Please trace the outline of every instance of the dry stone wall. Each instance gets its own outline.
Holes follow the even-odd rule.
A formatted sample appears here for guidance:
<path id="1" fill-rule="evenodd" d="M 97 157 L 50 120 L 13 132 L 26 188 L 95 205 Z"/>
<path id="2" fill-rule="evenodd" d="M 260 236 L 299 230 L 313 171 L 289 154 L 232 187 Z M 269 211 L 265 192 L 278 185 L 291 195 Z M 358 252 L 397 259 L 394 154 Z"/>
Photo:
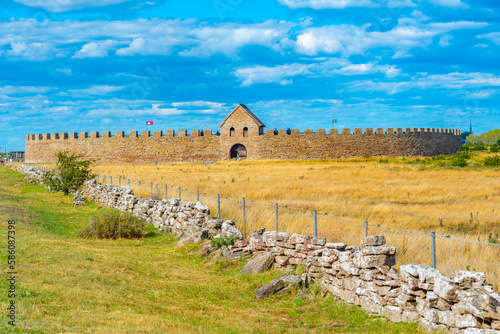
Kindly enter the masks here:
<path id="1" fill-rule="evenodd" d="M 209 208 L 201 203 L 181 202 L 177 199 L 157 200 L 135 196 L 131 188 L 100 184 L 93 179 L 84 183 L 81 194 L 101 204 L 124 211 L 132 212 L 168 233 L 177 233 L 182 243 L 199 241 L 222 235 L 233 235 L 237 242 L 221 251 L 226 258 L 238 258 L 251 255 L 255 258 L 241 272 L 248 273 L 267 270 L 271 264 L 274 268 L 293 269 L 300 265 L 304 272 L 299 282 L 320 284 L 324 290 L 349 303 L 361 306 L 367 312 L 384 316 L 396 322 L 418 321 L 424 328 L 465 334 L 500 333 L 500 296 L 486 281 L 485 274 L 480 272 L 458 271 L 447 277 L 438 270 L 424 265 L 409 264 L 400 266 L 398 271 L 394 267 L 397 254 L 396 247 L 385 245 L 385 236 L 371 236 L 361 240 L 360 246 L 349 246 L 343 243 L 327 243 L 324 238 L 257 229 L 251 232 L 246 241 L 232 221 L 225 221 L 211 217 Z M 294 277 L 272 281 L 271 287 L 280 293 L 287 290 L 283 282 Z M 40 175 L 30 167 L 24 166 L 19 169 L 30 178 L 39 179 Z M 206 254 L 216 251 L 207 243 L 199 253 Z M 263 298 L 268 294 L 260 288 L 256 297 Z"/>

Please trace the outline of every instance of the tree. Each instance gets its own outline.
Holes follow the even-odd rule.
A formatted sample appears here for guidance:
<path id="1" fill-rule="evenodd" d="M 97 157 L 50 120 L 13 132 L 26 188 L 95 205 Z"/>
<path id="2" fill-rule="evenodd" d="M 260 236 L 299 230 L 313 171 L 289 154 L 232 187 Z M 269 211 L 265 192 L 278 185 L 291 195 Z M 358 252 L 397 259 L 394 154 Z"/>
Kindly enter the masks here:
<path id="1" fill-rule="evenodd" d="M 478 135 L 470 134 L 467 138 L 466 143 L 470 145 L 478 144 L 479 145 L 485 145 L 489 146 L 499 142 L 500 140 L 500 129 L 494 129 L 489 131 L 488 131 L 480 135 Z"/>
<path id="2" fill-rule="evenodd" d="M 51 191 L 62 191 L 66 196 L 71 192 L 76 191 L 85 181 L 94 177 L 95 176 L 91 171 L 91 166 L 92 162 L 88 160 L 81 160 L 86 154 L 75 154 L 68 151 L 60 151 L 55 154 L 58 160 L 55 168 L 51 171 L 47 172 L 43 175 L 43 181 Z"/>

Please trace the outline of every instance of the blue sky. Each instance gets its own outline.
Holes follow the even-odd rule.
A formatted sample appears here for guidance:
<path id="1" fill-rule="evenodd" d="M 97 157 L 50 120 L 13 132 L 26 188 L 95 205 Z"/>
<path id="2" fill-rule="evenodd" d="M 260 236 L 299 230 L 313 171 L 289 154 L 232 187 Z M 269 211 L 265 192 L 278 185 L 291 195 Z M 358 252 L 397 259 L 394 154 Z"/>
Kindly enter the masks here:
<path id="1" fill-rule="evenodd" d="M 491 0 L 195 0 L 188 1 L 171 0 L 1 0 L 0 10 L 0 146 L 23 151 L 25 134 L 62 132 L 144 130 L 146 121 L 155 121 L 149 130 L 188 129 L 218 129 L 218 124 L 237 103 L 245 103 L 269 128 L 330 128 L 332 119 L 337 119 L 337 128 L 422 127 L 467 129 L 471 120 L 477 133 L 500 127 L 500 26 L 499 3 Z"/>

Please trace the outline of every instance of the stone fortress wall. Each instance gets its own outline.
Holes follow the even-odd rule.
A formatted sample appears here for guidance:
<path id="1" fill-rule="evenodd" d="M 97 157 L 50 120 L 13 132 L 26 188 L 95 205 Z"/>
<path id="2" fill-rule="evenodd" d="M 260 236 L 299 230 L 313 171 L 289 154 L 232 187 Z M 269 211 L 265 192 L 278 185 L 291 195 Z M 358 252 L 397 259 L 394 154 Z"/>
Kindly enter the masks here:
<path id="1" fill-rule="evenodd" d="M 344 157 L 369 155 L 374 156 L 430 156 L 440 154 L 453 154 L 461 149 L 460 130 L 450 129 L 406 128 L 349 129 L 318 129 L 315 133 L 311 128 L 303 131 L 292 129 L 288 135 L 286 130 L 281 130 L 275 135 L 273 130 L 264 131 L 264 125 L 246 106 L 239 104 L 220 125 L 220 136 L 216 136 L 213 130 L 204 130 L 202 135 L 199 130 L 159 131 L 132 131 L 126 136 L 124 131 L 118 131 L 113 135 L 110 131 L 98 132 L 35 134 L 26 135 L 26 162 L 35 163 L 52 163 L 56 161 L 54 154 L 61 150 L 68 150 L 72 152 L 86 152 L 86 157 L 101 163 L 139 163 L 189 161 L 193 162 L 226 160 L 236 155 L 234 148 L 239 145 L 244 147 L 246 157 L 251 160 L 270 159 L 331 159 Z"/>

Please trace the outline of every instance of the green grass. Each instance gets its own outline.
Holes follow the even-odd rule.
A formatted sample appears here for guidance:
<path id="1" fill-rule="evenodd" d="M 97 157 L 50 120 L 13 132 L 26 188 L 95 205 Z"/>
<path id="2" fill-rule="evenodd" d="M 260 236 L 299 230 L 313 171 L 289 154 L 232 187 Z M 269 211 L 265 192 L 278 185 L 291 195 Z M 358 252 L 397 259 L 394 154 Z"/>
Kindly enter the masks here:
<path id="1" fill-rule="evenodd" d="M 379 317 L 369 317 L 359 307 L 347 306 L 331 296 L 295 301 L 292 294 L 260 301 L 254 298 L 255 289 L 277 276 L 279 272 L 268 272 L 254 276 L 242 276 L 238 274 L 245 262 L 220 263 L 208 258 L 198 258 L 193 253 L 201 247 L 197 244 L 175 248 L 173 236 L 152 233 L 149 237 L 138 240 L 96 240 L 78 238 L 78 231 L 88 223 L 90 217 L 100 212 L 95 204 L 74 207 L 71 198 L 58 193 L 50 193 L 38 186 L 26 183 L 21 175 L 0 167 L 0 248 L 3 277 L 6 271 L 7 219 L 16 219 L 17 261 L 17 326 L 13 328 L 7 324 L 5 308 L 7 304 L 7 283 L 4 277 L 0 282 L 0 302 L 4 311 L 0 313 L 0 333 L 251 333 L 307 333 L 313 330 L 318 333 L 422 333 L 416 324 L 395 324 Z M 345 327 L 327 328 L 331 322 L 341 322 Z"/>

